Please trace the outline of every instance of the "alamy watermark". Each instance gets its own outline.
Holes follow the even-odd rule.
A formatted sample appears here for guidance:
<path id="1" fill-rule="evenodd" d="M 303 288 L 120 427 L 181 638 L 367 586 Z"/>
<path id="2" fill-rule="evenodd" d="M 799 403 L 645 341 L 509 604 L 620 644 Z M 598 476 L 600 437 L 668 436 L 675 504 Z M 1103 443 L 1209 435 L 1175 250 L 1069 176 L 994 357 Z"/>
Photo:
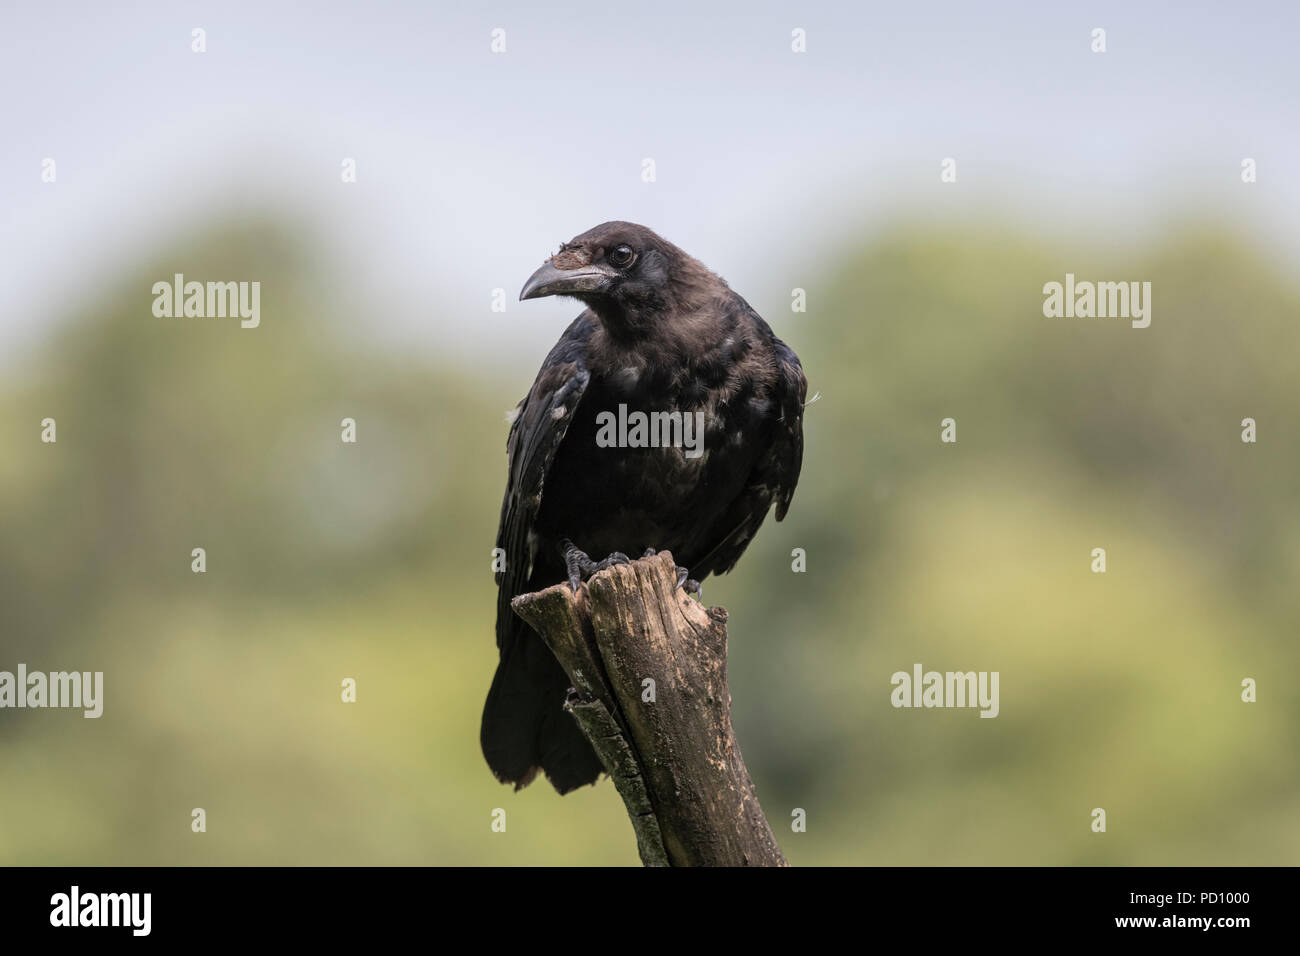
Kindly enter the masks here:
<path id="1" fill-rule="evenodd" d="M 84 718 L 99 718 L 103 712 L 103 672 L 28 672 L 26 665 L 20 662 L 16 672 L 0 671 L 0 708 L 63 708 L 84 709 Z"/>
<path id="2" fill-rule="evenodd" d="M 155 297 L 152 309 L 154 317 L 167 318 L 191 317 L 204 318 L 241 318 L 241 328 L 257 328 L 260 323 L 260 281 L 201 282 L 184 280 L 184 274 L 176 273 L 172 282 L 162 281 L 154 283 L 151 290 Z"/>
<path id="3" fill-rule="evenodd" d="M 56 893 L 50 898 L 51 910 L 49 921 L 52 927 L 119 927 L 130 928 L 134 936 L 148 936 L 151 931 L 151 892 L 105 893 L 82 892 L 79 886 L 73 884 L 68 893 Z"/>
<path id="4" fill-rule="evenodd" d="M 1043 315 L 1050 318 L 1113 318 L 1130 319 L 1133 328 L 1147 328 L 1152 322 L 1151 282 L 1108 282 L 1076 281 L 1073 273 L 1067 273 L 1063 283 L 1053 281 L 1045 284 L 1042 290 L 1044 296 Z"/>
<path id="5" fill-rule="evenodd" d="M 682 448 L 685 459 L 697 459 L 703 454 L 704 412 L 657 412 L 629 411 L 626 404 L 619 404 L 617 413 L 610 411 L 599 412 L 596 417 L 596 445 L 602 448 L 647 448 L 673 447 Z"/>
<path id="6" fill-rule="evenodd" d="M 924 707 L 928 708 L 979 707 L 981 718 L 997 718 L 999 711 L 999 672 L 924 672 L 921 663 L 915 663 L 912 672 L 898 671 L 891 676 L 891 705 L 896 708 Z"/>

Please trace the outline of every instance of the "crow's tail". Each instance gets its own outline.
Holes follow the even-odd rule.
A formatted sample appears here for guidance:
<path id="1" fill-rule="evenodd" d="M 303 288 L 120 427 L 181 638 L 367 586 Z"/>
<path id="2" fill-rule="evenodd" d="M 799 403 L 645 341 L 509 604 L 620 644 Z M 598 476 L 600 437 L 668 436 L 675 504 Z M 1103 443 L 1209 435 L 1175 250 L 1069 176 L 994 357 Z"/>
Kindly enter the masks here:
<path id="1" fill-rule="evenodd" d="M 500 661 L 485 703 L 481 727 L 481 747 L 491 769 L 498 779 L 522 788 L 532 781 L 540 769 L 561 795 L 582 785 L 594 783 L 604 768 L 572 716 L 562 708 L 571 681 L 539 636 L 521 620 L 515 617 L 501 636 Z"/>

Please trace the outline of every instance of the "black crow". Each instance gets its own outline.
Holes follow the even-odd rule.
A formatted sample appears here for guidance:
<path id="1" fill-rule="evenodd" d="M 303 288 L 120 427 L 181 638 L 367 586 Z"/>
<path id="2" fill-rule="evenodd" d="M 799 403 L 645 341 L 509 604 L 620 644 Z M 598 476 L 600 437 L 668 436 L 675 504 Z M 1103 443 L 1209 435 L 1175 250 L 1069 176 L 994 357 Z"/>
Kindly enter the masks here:
<path id="1" fill-rule="evenodd" d="M 786 514 L 800 473 L 805 380 L 799 360 L 746 301 L 704 265 L 644 226 L 618 221 L 601 224 L 564 244 L 522 287 L 521 300 L 554 295 L 573 297 L 586 306 L 550 352 L 526 398 L 517 405 L 507 442 L 508 476 L 497 541 L 506 566 L 496 577 L 499 588 L 496 631 L 500 660 L 484 709 L 480 744 L 497 779 L 523 787 L 541 770 L 561 794 L 596 780 L 603 767 L 572 717 L 561 709 L 571 682 L 541 639 L 511 610 L 511 598 L 568 580 L 575 590 L 596 569 L 656 550 L 671 551 L 683 582 L 731 571 L 775 502 L 778 522 Z"/>

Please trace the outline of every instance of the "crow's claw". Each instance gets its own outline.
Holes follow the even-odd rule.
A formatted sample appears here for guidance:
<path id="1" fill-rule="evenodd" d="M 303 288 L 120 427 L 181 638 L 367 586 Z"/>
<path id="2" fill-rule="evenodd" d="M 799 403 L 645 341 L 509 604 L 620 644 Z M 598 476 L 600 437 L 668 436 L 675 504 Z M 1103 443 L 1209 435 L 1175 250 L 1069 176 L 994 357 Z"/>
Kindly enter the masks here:
<path id="1" fill-rule="evenodd" d="M 695 594 L 697 598 L 702 600 L 702 588 L 699 582 L 689 577 L 690 571 L 686 568 L 678 565 L 675 569 L 678 575 L 675 587 L 682 588 L 689 594 Z"/>
<path id="2" fill-rule="evenodd" d="M 631 559 L 621 552 L 613 552 L 601 561 L 594 561 L 568 539 L 561 541 L 568 581 L 572 591 L 576 594 L 582 582 L 589 578 L 594 574 L 615 565 L 631 563 Z"/>

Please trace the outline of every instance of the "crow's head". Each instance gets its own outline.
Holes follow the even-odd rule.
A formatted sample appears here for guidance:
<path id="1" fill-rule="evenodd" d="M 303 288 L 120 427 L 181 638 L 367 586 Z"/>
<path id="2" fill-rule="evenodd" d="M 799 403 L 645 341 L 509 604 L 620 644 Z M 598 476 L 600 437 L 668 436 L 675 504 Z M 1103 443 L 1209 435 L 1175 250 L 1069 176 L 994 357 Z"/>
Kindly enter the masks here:
<path id="1" fill-rule="evenodd" d="M 646 227 L 629 222 L 615 221 L 601 224 L 568 242 L 527 280 L 520 294 L 520 300 L 556 295 L 570 296 L 586 304 L 607 328 L 619 335 L 651 330 L 659 320 L 697 308 L 697 301 L 715 292 L 719 280 L 700 263 Z"/>

